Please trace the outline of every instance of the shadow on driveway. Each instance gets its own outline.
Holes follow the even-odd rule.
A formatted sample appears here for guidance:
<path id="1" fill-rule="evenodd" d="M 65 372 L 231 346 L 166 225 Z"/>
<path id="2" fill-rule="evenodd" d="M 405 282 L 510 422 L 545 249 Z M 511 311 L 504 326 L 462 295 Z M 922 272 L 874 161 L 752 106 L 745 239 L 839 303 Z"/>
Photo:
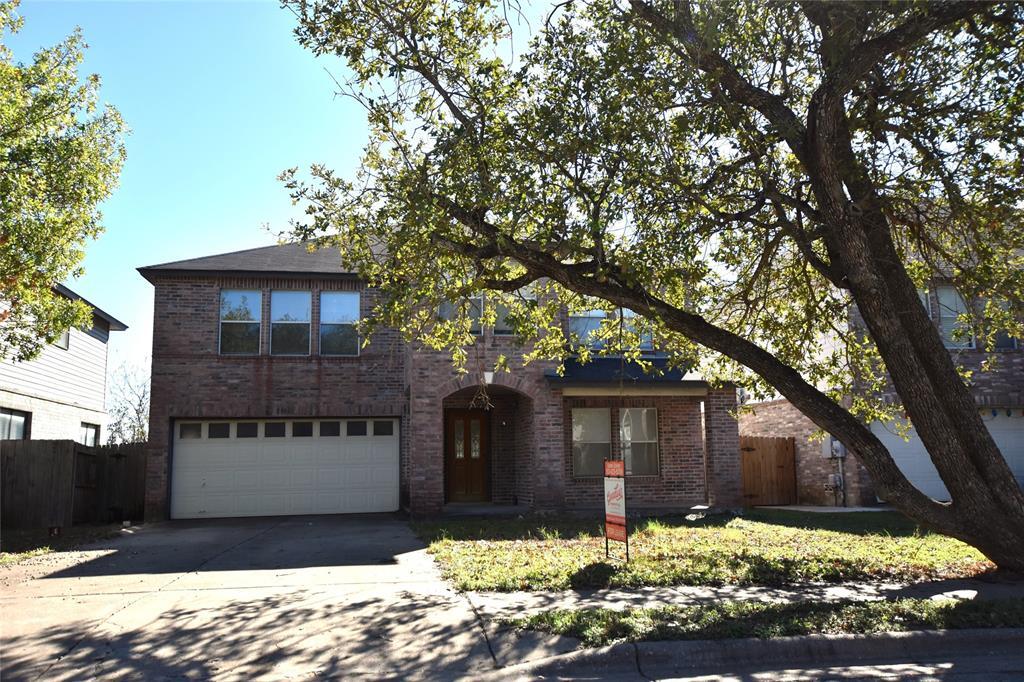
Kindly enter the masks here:
<path id="1" fill-rule="evenodd" d="M 317 567 L 395 564 L 397 556 L 422 549 L 426 546 L 411 533 L 399 515 L 354 515 L 350 516 L 310 516 L 172 521 L 143 527 L 139 533 L 89 544 L 88 550 L 110 550 L 106 554 L 51 574 L 47 578 L 71 578 L 139 574 L 175 573 L 192 571 L 273 570 Z"/>

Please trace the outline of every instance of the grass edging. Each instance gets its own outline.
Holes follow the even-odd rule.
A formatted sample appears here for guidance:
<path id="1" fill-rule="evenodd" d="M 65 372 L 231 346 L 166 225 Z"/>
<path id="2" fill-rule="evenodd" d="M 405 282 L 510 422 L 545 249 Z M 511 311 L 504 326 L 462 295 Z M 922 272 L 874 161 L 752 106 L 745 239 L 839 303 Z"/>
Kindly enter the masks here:
<path id="1" fill-rule="evenodd" d="M 671 606 L 617 610 L 611 609 L 556 609 L 521 618 L 507 619 L 504 623 L 518 629 L 526 629 L 576 638 L 587 648 L 624 642 L 758 638 L 762 639 L 817 634 L 870 634 L 924 630 L 1024 628 L 1024 597 L 1000 600 L 952 600 L 906 599 L 870 601 L 801 602 L 797 603 L 734 601 L 692 606 Z"/>

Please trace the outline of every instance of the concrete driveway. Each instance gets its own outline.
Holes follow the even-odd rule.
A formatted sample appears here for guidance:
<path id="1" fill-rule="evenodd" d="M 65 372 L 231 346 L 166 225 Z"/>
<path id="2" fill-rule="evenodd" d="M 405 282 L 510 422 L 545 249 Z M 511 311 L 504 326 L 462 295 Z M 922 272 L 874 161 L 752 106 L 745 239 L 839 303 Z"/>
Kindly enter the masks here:
<path id="1" fill-rule="evenodd" d="M 77 551 L 35 558 L 0 571 L 2 647 L 0 675 L 4 680 L 102 677 L 160 679 L 257 678 L 272 679 L 338 676 L 425 678 L 472 676 L 496 668 L 483 626 L 466 599 L 446 588 L 423 546 L 399 517 L 387 515 L 212 520 L 156 524 Z"/>

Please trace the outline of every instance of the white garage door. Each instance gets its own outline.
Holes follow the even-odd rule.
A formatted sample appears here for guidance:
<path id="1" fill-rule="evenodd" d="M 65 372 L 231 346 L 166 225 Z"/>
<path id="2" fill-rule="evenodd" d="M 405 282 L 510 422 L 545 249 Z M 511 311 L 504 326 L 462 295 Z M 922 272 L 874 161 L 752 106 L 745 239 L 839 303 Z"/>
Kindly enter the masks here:
<path id="1" fill-rule="evenodd" d="M 290 420 L 212 421 L 175 421 L 171 479 L 171 518 L 192 518 L 378 512 L 398 510 L 399 454 L 398 421 L 394 419 L 364 419 L 334 420 L 298 419 Z"/>
<path id="2" fill-rule="evenodd" d="M 915 487 L 935 499 L 948 500 L 949 494 L 919 439 L 912 428 L 909 434 L 910 441 L 904 441 L 895 431 L 893 426 L 876 422 L 871 429 L 888 448 L 896 463 Z M 1024 412 L 1019 408 L 1008 410 L 1004 408 L 995 410 L 995 416 L 988 408 L 981 413 L 985 423 L 1019 483 L 1024 487 Z"/>

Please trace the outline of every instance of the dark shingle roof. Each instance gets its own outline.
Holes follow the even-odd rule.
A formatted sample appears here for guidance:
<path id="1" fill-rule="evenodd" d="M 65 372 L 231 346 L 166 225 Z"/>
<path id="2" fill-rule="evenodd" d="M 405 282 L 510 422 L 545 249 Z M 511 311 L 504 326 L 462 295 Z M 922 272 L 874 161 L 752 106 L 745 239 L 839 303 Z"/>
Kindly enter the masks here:
<path id="1" fill-rule="evenodd" d="M 70 300 L 81 300 L 92 308 L 94 315 L 106 321 L 109 325 L 110 331 L 124 331 L 128 329 L 127 325 L 111 315 L 107 313 L 69 288 L 61 284 L 56 284 L 53 289 Z"/>
<path id="2" fill-rule="evenodd" d="M 264 275 L 272 274 L 285 275 L 350 275 L 354 274 L 342 267 L 338 247 L 325 247 L 309 252 L 305 243 L 287 244 L 256 248 L 142 267 L 137 270 L 147 279 L 164 274 L 223 273 Z"/>

